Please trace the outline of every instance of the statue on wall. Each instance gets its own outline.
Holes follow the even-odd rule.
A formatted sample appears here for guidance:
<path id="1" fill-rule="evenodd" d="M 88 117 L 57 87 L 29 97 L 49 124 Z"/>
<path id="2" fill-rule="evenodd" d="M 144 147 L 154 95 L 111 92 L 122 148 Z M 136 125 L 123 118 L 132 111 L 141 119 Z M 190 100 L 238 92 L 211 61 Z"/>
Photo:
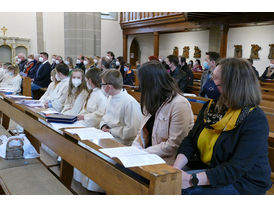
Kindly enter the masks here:
<path id="1" fill-rule="evenodd" d="M 195 46 L 194 49 L 194 58 L 201 58 L 201 50 L 197 47 L 199 46 Z"/>
<path id="2" fill-rule="evenodd" d="M 242 58 L 242 45 L 234 45 L 234 57 L 237 58 Z"/>
<path id="3" fill-rule="evenodd" d="M 189 59 L 189 46 L 185 46 L 183 49 L 183 55 L 181 55 L 187 59 L 188 57 Z"/>
<path id="4" fill-rule="evenodd" d="M 259 50 L 261 50 L 261 47 L 260 46 L 256 44 L 252 44 L 251 46 L 252 48 L 251 49 L 251 53 L 250 58 L 253 59 L 259 59 L 259 55 L 258 54 Z"/>
<path id="5" fill-rule="evenodd" d="M 269 44 L 270 48 L 269 52 L 268 59 L 274 59 L 274 44 Z"/>
<path id="6" fill-rule="evenodd" d="M 175 46 L 173 50 L 173 55 L 178 56 L 179 52 L 178 47 Z"/>

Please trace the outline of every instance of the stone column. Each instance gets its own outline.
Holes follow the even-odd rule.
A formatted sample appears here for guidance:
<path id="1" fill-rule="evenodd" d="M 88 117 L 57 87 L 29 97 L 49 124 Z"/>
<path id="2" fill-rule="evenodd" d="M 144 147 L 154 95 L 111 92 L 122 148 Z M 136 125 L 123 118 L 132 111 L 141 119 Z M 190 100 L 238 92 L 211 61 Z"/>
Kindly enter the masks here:
<path id="1" fill-rule="evenodd" d="M 220 53 L 221 37 L 221 31 L 220 26 L 213 26 L 215 27 L 211 27 L 209 31 L 209 47 L 208 51 L 212 51 Z"/>
<path id="2" fill-rule="evenodd" d="M 39 53 L 43 51 L 44 51 L 44 41 L 43 24 L 43 13 L 41 12 L 36 12 L 36 18 L 37 34 L 37 52 Z"/>
<path id="3" fill-rule="evenodd" d="M 65 52 L 65 57 L 70 56 L 75 60 L 78 55 L 91 56 L 99 55 L 100 57 L 101 51 L 101 12 L 64 12 L 64 43 L 65 47 L 64 54 Z"/>

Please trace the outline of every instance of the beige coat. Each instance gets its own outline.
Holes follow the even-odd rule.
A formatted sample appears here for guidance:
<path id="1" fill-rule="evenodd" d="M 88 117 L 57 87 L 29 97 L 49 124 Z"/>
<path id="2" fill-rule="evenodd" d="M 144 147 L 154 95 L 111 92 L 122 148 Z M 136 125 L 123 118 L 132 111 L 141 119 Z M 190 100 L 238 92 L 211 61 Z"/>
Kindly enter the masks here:
<path id="1" fill-rule="evenodd" d="M 147 147 L 145 146 L 148 141 L 148 137 L 146 133 L 145 125 L 151 116 L 150 114 L 144 117 L 140 130 L 132 145 L 146 150 L 147 152 L 159 155 L 160 157 L 164 158 L 167 163 L 168 164 L 172 165 L 174 161 L 179 147 L 183 139 L 187 136 L 189 132 L 192 128 L 194 124 L 194 119 L 190 104 L 186 98 L 178 94 L 179 95 L 175 96 L 171 102 L 165 101 L 156 113 L 153 127 L 152 136 L 152 146 Z"/>

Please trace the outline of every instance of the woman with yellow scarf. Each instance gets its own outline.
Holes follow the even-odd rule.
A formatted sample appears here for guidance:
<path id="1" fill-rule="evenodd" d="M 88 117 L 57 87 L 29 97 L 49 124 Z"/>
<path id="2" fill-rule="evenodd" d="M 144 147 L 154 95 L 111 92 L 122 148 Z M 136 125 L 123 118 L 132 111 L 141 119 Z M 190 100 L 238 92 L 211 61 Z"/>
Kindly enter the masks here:
<path id="1" fill-rule="evenodd" d="M 223 195 L 240 194 L 265 194 L 272 184 L 270 179 L 271 171 L 268 159 L 268 145 L 267 141 L 269 133 L 269 129 L 266 117 L 263 112 L 258 106 L 261 100 L 261 93 L 258 79 L 246 60 L 233 58 L 228 58 L 220 61 L 213 73 L 211 90 L 216 94 L 216 99 L 213 99 L 204 105 L 198 116 L 194 126 L 187 136 L 180 145 L 174 167 L 182 171 L 182 194 L 195 194 L 199 195 L 206 194 L 214 195 L 219 194 Z"/>

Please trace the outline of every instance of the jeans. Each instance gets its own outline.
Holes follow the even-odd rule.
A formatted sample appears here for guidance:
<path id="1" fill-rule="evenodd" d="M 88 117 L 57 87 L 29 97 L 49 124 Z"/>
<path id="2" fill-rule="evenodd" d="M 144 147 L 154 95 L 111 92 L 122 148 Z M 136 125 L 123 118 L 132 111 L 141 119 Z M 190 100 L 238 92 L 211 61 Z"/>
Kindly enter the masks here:
<path id="1" fill-rule="evenodd" d="M 239 193 L 232 184 L 229 185 L 221 187 L 213 187 L 209 185 L 205 186 L 201 186 L 191 187 L 186 189 L 182 189 L 182 190 L 181 194 L 184 195 L 239 195 Z M 206 170 L 207 169 L 203 169 L 201 170 L 191 170 L 185 171 L 189 174 L 193 174 L 196 173 L 205 172 Z"/>
<path id="2" fill-rule="evenodd" d="M 235 188 L 232 184 L 229 185 L 221 187 L 204 186 L 200 186 L 192 187 L 186 189 L 182 189 L 182 195 L 238 195 L 240 194 Z"/>
<path id="3" fill-rule="evenodd" d="M 42 87 L 36 84 L 32 83 L 31 84 L 31 92 L 32 98 L 34 98 L 33 96 L 33 92 L 34 90 L 38 90 Z"/>

